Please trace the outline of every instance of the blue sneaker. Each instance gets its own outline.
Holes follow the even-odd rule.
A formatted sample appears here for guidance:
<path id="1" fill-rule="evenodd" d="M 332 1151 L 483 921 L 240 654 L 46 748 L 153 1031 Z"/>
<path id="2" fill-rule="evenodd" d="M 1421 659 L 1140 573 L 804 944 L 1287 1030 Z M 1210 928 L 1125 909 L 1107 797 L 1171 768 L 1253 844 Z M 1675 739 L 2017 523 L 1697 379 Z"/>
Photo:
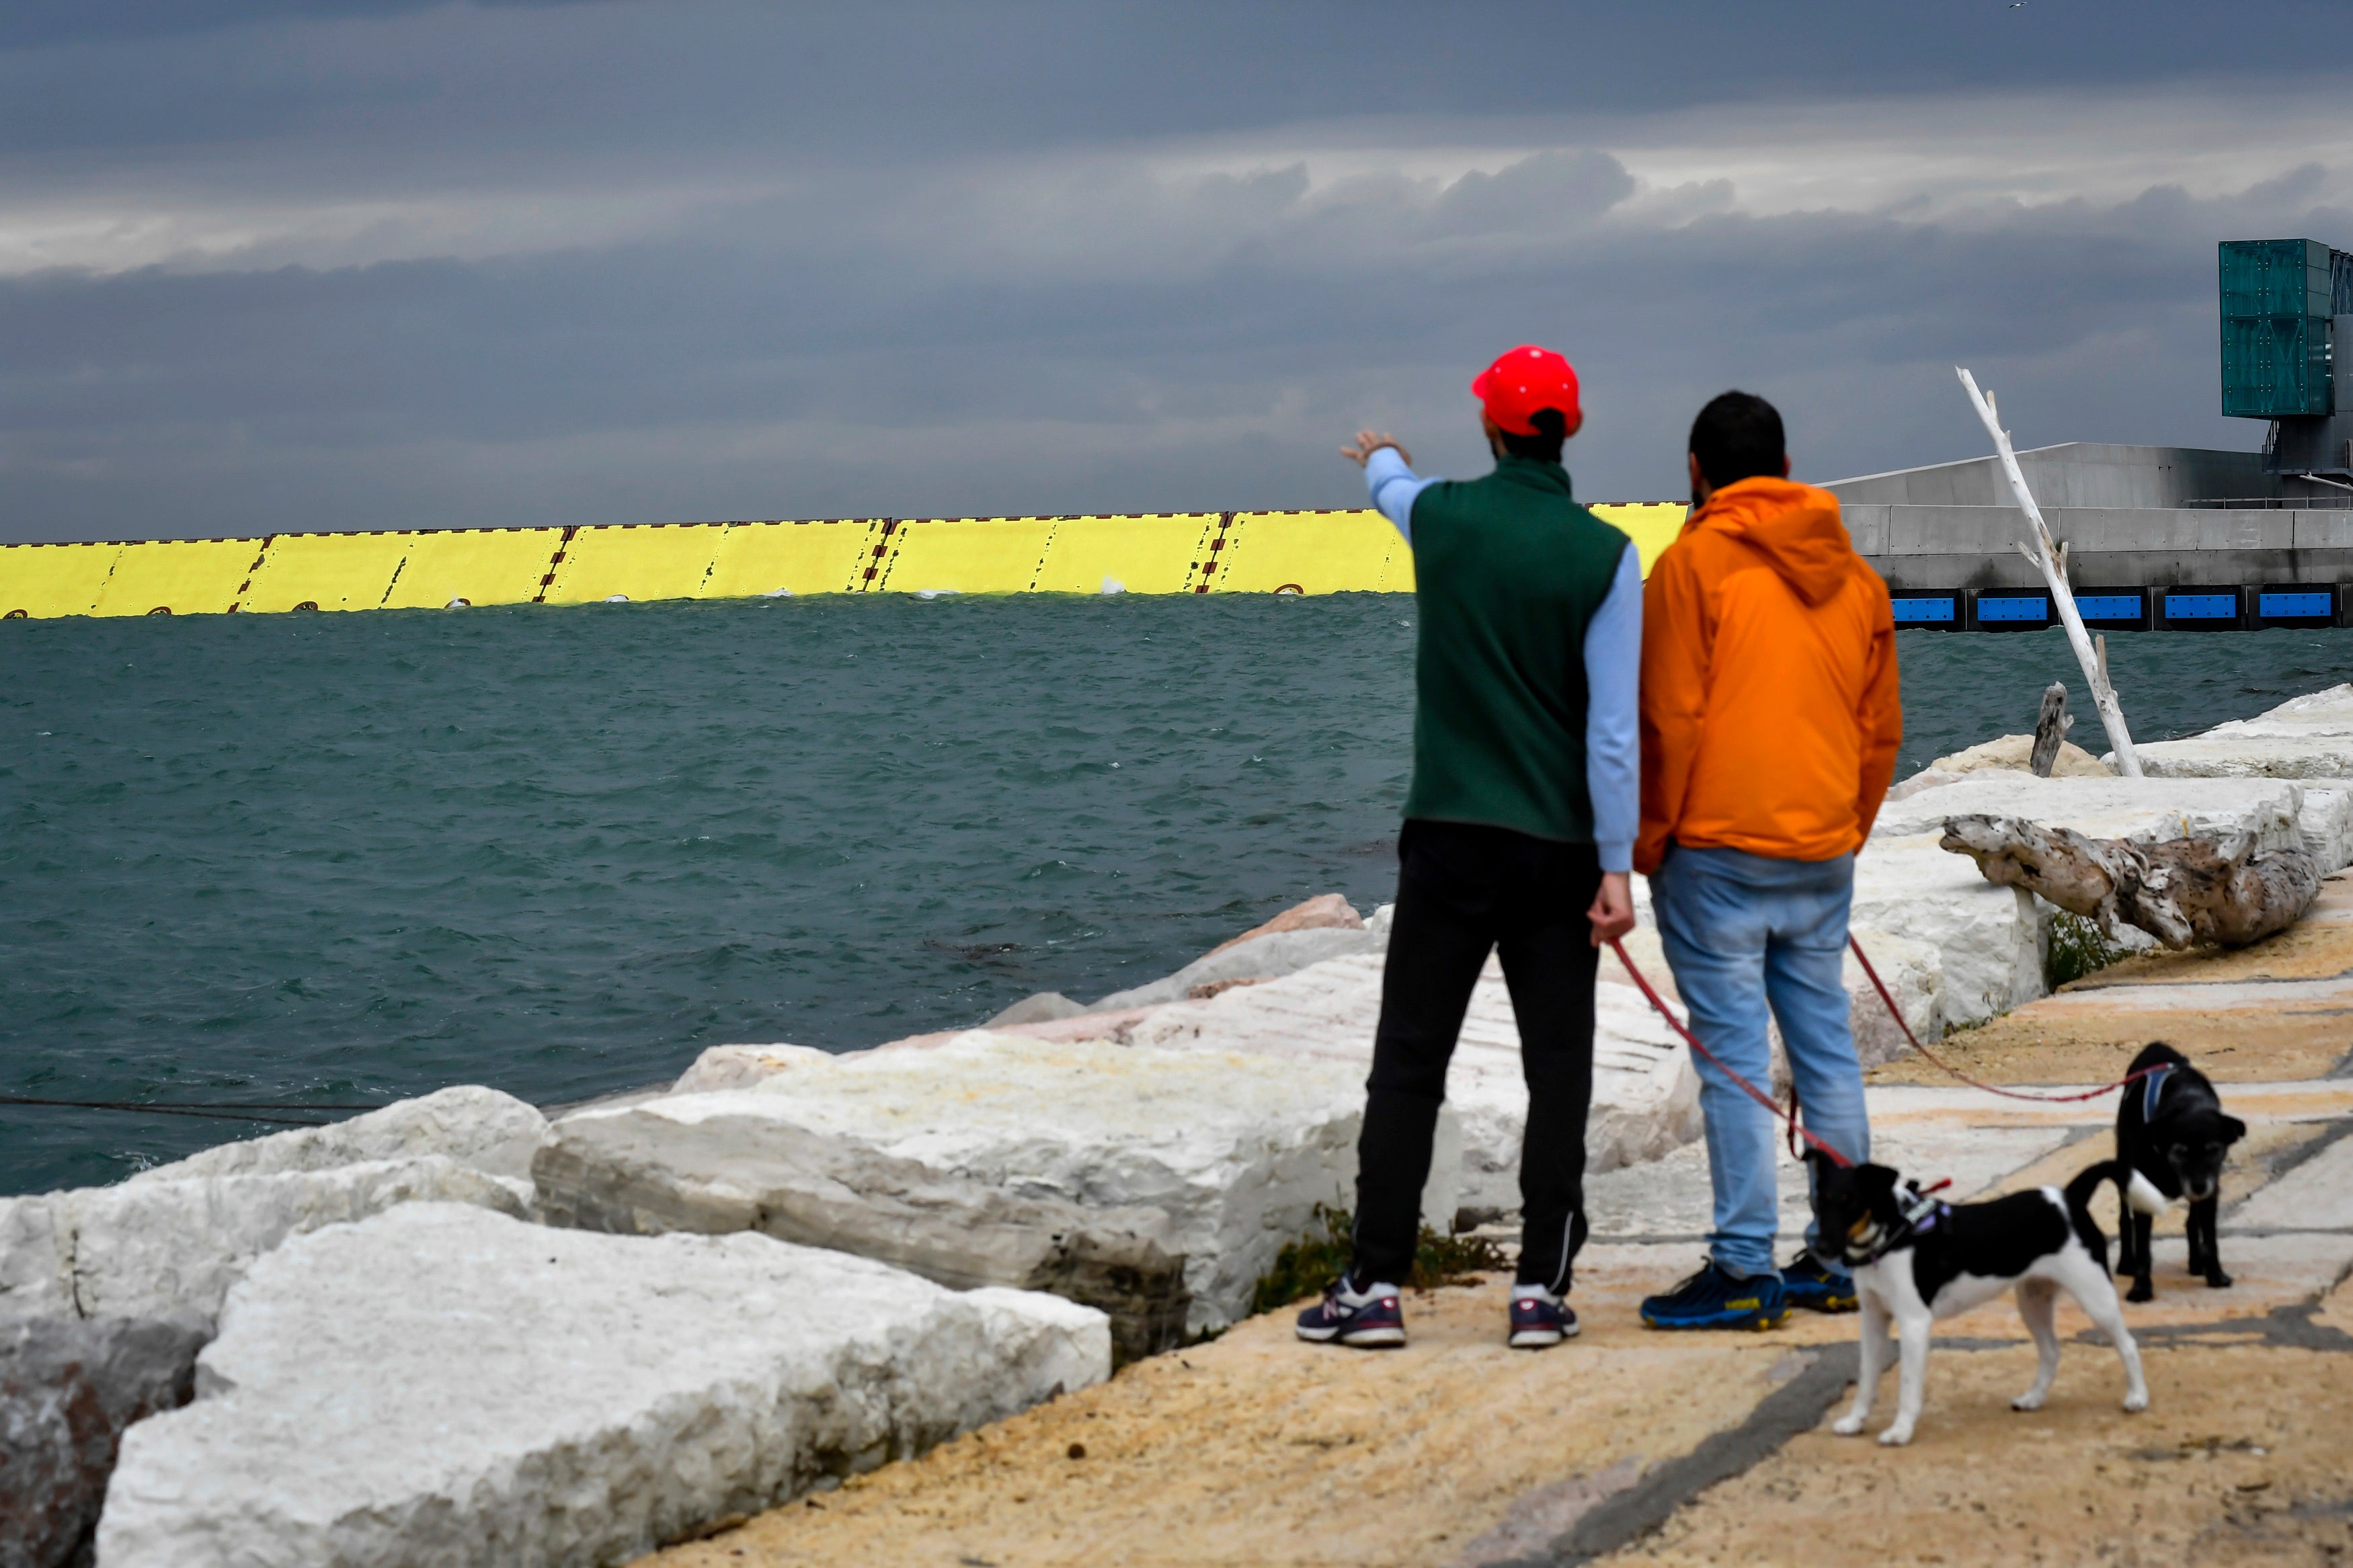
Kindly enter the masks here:
<path id="1" fill-rule="evenodd" d="M 1320 1303 L 1300 1313 L 1295 1323 L 1299 1338 L 1318 1343 L 1334 1342 L 1357 1348 L 1401 1346 L 1406 1342 L 1398 1288 L 1376 1282 L 1361 1292 L 1352 1289 L 1345 1276 L 1329 1287 Z"/>
<path id="2" fill-rule="evenodd" d="M 1510 1304 L 1510 1333 L 1508 1342 L 1511 1348 L 1547 1348 L 1579 1333 L 1577 1316 L 1563 1299 L 1539 1287 L 1515 1287 Z"/>
<path id="3" fill-rule="evenodd" d="M 1767 1274 L 1737 1279 L 1712 1259 L 1668 1293 L 1644 1299 L 1640 1314 L 1649 1327 L 1668 1330 L 1736 1328 L 1765 1330 L 1779 1326 L 1787 1319 L 1788 1308 L 1783 1285 L 1778 1278 Z"/>
<path id="4" fill-rule="evenodd" d="M 1790 1305 L 1832 1315 L 1858 1310 L 1856 1289 L 1851 1274 L 1831 1272 L 1809 1247 L 1780 1270 L 1786 1300 Z"/>

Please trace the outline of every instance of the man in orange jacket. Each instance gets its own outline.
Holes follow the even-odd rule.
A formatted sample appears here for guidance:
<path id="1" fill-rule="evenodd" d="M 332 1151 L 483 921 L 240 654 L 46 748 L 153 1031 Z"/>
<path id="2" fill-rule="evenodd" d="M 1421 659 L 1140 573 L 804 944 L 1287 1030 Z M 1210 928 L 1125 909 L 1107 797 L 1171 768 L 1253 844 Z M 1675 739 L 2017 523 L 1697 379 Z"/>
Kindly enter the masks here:
<path id="1" fill-rule="evenodd" d="M 1641 709 L 1641 820 L 1632 864 L 1650 879 L 1655 921 L 1694 1033 L 1725 1065 L 1759 1085 L 1770 1075 L 1767 1008 L 1778 1022 L 1808 1131 L 1856 1162 L 1868 1157 L 1869 1132 L 1842 974 L 1854 860 L 1891 782 L 1902 726 L 1897 668 L 1887 587 L 1852 549 L 1833 495 L 1790 480 L 1781 419 L 1764 399 L 1731 391 L 1704 408 L 1690 435 L 1690 470 L 1696 510 L 1651 570 L 1644 595 Z M 1776 1268 L 1775 1119 L 1704 1058 L 1697 1059 L 1715 1204 L 1708 1263 L 1672 1291 L 1643 1301 L 1643 1321 L 1657 1328 L 1771 1327 L 1795 1304 L 1834 1312 L 1854 1307 L 1852 1279 L 1812 1244 L 1787 1268 Z"/>

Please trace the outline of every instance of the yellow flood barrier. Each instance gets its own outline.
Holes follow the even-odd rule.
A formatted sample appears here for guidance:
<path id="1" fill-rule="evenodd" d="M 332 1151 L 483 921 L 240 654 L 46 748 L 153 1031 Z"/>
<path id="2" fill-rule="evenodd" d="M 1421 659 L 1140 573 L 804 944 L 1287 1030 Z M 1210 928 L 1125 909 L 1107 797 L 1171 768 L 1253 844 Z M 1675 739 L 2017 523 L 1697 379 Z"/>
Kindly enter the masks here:
<path id="1" fill-rule="evenodd" d="M 1325 510 L 1028 518 L 884 519 L 280 535 L 268 539 L 0 545 L 0 617 L 48 618 L 60 616 L 427 607 L 521 603 L 738 597 L 850 592 L 1262 593 L 1413 592 L 1411 548 L 1377 511 Z M 1682 529 L 1686 509 L 1679 503 L 1598 503 L 1592 510 L 1634 540 L 1645 573 Z"/>
<path id="2" fill-rule="evenodd" d="M 551 528 L 529 529 L 427 531 L 409 535 L 409 549 L 382 603 L 385 608 L 442 608 L 460 601 L 471 606 L 531 602 L 540 595 L 564 542 L 565 530 Z"/>
<path id="3" fill-rule="evenodd" d="M 728 525 L 702 595 L 710 599 L 845 592 L 866 561 L 870 529 L 880 526 L 871 520 L 830 520 L 817 521 L 743 522 Z"/>
<path id="4" fill-rule="evenodd" d="M 128 545 L 113 542 L 100 543 L 19 544 L 0 546 L 0 618 L 48 618 L 91 614 L 118 557 Z"/>
<path id="5" fill-rule="evenodd" d="M 1341 592 L 1410 592 L 1414 586 L 1410 548 L 1383 514 L 1370 510 L 1238 512 L 1221 539 L 1212 540 L 1214 559 L 1203 584 L 1211 593 L 1292 593 L 1316 595 Z"/>
<path id="6" fill-rule="evenodd" d="M 394 579 L 400 571 L 416 535 L 399 532 L 317 533 L 280 535 L 272 538 L 237 606 L 240 612 L 271 613 L 296 610 L 345 611 L 379 609 Z"/>
<path id="7" fill-rule="evenodd" d="M 581 526 L 565 546 L 552 583 L 543 595 L 543 603 L 561 604 L 605 601 L 617 597 L 633 601 L 701 597 L 705 591 L 729 525 L 717 523 Z"/>
<path id="8" fill-rule="evenodd" d="M 889 557 L 888 570 L 879 576 L 871 587 L 894 592 L 944 591 L 981 595 L 1029 592 L 1057 526 L 1057 520 L 1038 518 L 910 519 L 896 523 L 897 545 Z"/>
<path id="9" fill-rule="evenodd" d="M 1097 594 L 1111 591 L 1164 595 L 1186 592 L 1193 585 L 1210 553 L 1208 547 L 1224 517 L 1218 513 L 1068 517 L 1059 520 L 1032 584 L 1035 592 Z"/>
<path id="10" fill-rule="evenodd" d="M 147 542 L 123 546 L 89 613 L 104 617 L 159 614 L 219 614 L 235 608 L 262 552 L 264 540 L 255 538 Z"/>
<path id="11" fill-rule="evenodd" d="M 1641 569 L 1645 579 L 1660 553 L 1678 537 L 1690 509 L 1679 502 L 1616 503 L 1594 503 L 1588 508 L 1600 519 L 1625 532 L 1637 550 Z"/>

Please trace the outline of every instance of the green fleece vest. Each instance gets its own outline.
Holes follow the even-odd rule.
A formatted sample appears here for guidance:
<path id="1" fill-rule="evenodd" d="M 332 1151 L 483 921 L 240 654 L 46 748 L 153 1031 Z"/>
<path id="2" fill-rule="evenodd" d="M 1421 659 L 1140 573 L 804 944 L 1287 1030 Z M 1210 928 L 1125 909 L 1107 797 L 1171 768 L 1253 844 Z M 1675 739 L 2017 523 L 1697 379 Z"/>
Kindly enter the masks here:
<path id="1" fill-rule="evenodd" d="M 1573 501 L 1569 477 L 1560 465 L 1504 456 L 1486 479 L 1435 484 L 1418 495 L 1410 517 L 1419 615 L 1413 777 L 1405 809 L 1406 817 L 1497 826 L 1557 842 L 1591 842 L 1592 813 L 1586 774 L 1587 686 L 1582 647 L 1587 626 L 1610 590 L 1628 538 Z"/>

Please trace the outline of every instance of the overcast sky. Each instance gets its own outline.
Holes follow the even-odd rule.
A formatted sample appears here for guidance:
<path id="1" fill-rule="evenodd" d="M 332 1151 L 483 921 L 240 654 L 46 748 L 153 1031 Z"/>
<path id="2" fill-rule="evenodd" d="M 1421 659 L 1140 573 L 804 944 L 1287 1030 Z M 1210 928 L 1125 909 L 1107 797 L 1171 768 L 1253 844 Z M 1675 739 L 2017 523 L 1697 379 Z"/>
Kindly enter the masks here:
<path id="1" fill-rule="evenodd" d="M 1783 407 L 1799 477 L 1820 479 L 1978 454 L 1983 441 L 1949 368 L 1960 362 L 1997 390 L 2021 447 L 2078 439 L 2254 447 L 2264 427 L 2216 412 L 2216 240 L 2305 235 L 2353 247 L 2353 118 L 2344 111 L 2342 5 L 1897 0 L 1849 5 L 775 5 L 617 0 L 575 5 L 12 0 L 0 12 L 0 539 L 690 520 L 1362 505 L 1336 443 L 1361 421 L 1396 428 L 1428 471 L 1482 471 L 1468 379 L 1501 349 L 1532 340 L 1566 352 L 1583 374 L 1589 419 L 1568 460 L 1586 499 L 1676 499 L 1688 418 L 1707 395 L 1738 384 Z"/>

